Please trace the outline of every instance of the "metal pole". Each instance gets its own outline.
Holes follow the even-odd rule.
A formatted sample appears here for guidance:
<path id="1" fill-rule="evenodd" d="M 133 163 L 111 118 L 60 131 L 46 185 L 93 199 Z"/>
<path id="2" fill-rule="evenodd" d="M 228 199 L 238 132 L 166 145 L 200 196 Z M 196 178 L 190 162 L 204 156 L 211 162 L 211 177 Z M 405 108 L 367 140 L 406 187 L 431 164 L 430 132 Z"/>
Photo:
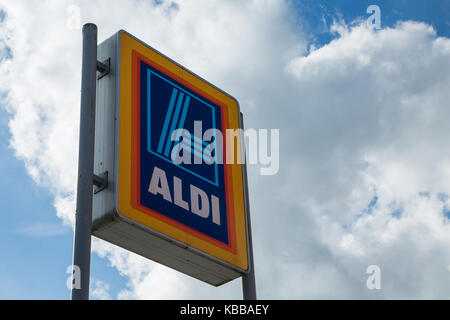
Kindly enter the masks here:
<path id="1" fill-rule="evenodd" d="M 248 238 L 248 253 L 249 273 L 244 275 L 242 279 L 243 300 L 257 300 L 256 289 L 255 271 L 254 264 L 253 252 L 252 233 L 250 211 L 250 207 L 248 189 L 247 164 L 247 160 L 244 152 L 244 157 L 245 161 L 243 165 L 244 184 L 245 202 L 246 218 Z M 244 131 L 244 124 L 243 115 L 244 114 L 240 113 L 240 117 L 241 127 Z M 245 145 L 242 150 L 245 152 Z"/>
<path id="2" fill-rule="evenodd" d="M 73 261 L 73 265 L 79 268 L 80 274 L 75 276 L 80 276 L 79 289 L 76 285 L 72 285 L 71 300 L 89 300 L 89 294 L 90 263 L 91 247 L 92 204 L 93 192 L 93 176 L 94 154 L 96 88 L 97 56 L 97 28 L 95 24 L 85 24 L 83 27 L 83 44 L 82 67 L 80 126 L 77 193 L 76 214 L 76 221 L 74 241 Z"/>

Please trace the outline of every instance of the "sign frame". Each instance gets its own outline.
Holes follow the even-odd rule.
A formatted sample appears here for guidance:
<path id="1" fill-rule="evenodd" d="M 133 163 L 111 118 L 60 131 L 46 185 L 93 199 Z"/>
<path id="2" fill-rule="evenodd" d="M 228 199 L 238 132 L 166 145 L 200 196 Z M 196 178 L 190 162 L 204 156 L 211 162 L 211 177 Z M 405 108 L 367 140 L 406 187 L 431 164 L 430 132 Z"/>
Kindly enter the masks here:
<path id="1" fill-rule="evenodd" d="M 127 130 L 129 123 L 123 125 L 124 113 L 124 99 L 130 102 L 123 85 L 133 73 L 132 69 L 124 69 L 127 74 L 125 79 L 121 63 L 123 51 L 122 40 L 128 41 L 151 52 L 181 72 L 185 78 L 197 80 L 197 85 L 205 86 L 234 102 L 236 106 L 234 130 L 242 128 L 241 114 L 238 101 L 231 96 L 125 31 L 121 30 L 98 46 L 98 60 L 111 59 L 110 75 L 97 82 L 97 100 L 94 165 L 94 172 L 108 172 L 108 185 L 105 190 L 94 195 L 93 203 L 92 234 L 100 238 L 198 279 L 217 286 L 249 273 L 251 269 L 249 242 L 247 185 L 245 181 L 243 164 L 232 164 L 233 175 L 231 179 L 241 185 L 237 189 L 239 200 L 231 202 L 234 206 L 234 214 L 240 214 L 240 239 L 236 239 L 239 255 L 238 259 L 213 252 L 195 242 L 183 241 L 172 234 L 144 223 L 128 213 L 124 214 L 124 205 L 129 199 L 120 195 L 128 188 L 119 184 L 125 180 L 123 170 L 128 170 L 128 164 L 123 165 L 124 151 L 119 149 L 125 145 L 121 139 L 129 139 L 122 134 Z M 245 155 L 244 140 L 241 135 L 238 142 L 241 153 Z M 132 116 L 133 107 L 126 116 Z M 240 207 L 235 206 L 237 201 Z"/>

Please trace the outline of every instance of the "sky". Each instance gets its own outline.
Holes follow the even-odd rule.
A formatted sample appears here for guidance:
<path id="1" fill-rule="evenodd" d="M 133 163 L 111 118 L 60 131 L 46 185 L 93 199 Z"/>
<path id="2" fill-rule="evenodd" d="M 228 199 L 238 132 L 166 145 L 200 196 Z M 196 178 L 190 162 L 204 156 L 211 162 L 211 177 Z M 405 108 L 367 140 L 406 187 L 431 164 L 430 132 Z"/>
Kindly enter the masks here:
<path id="1" fill-rule="evenodd" d="M 280 171 L 274 176 L 260 176 L 258 166 L 249 166 L 249 185 L 258 298 L 267 299 L 450 299 L 450 131 L 448 127 L 450 92 L 450 2 L 443 0 L 337 1 L 217 0 L 153 1 L 131 0 L 68 1 L 44 0 L 38 2 L 0 0 L 0 189 L 1 193 L 0 254 L 0 299 L 69 299 L 66 270 L 72 263 L 74 196 L 76 184 L 81 56 L 81 24 L 92 21 L 98 25 L 100 42 L 123 28 L 237 98 L 245 116 L 246 128 L 280 129 Z M 238 299 L 242 298 L 240 278 L 216 288 L 94 238 L 91 271 L 91 299 Z M 382 28 L 374 30 L 367 27 L 367 7 L 372 4 L 380 6 Z M 369 290 L 367 268 L 372 265 L 380 266 L 381 288 Z"/>

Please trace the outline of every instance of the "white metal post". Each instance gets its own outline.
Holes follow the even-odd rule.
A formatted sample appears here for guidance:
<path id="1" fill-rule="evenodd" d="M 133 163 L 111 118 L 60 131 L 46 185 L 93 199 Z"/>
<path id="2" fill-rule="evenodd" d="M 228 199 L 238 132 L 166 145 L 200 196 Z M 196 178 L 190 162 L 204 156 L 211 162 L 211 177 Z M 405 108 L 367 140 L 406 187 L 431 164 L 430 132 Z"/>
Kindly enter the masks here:
<path id="1" fill-rule="evenodd" d="M 244 145 L 242 149 L 244 153 L 244 162 L 243 166 L 244 186 L 245 206 L 246 216 L 246 221 L 248 237 L 248 255 L 249 273 L 244 275 L 242 279 L 243 300 L 257 300 L 255 273 L 253 253 L 252 233 L 250 211 L 250 207 L 248 189 L 247 165 L 247 161 L 245 153 L 245 136 L 242 140 Z M 243 115 L 241 112 L 240 115 L 241 129 L 244 130 L 244 124 Z"/>
<path id="2" fill-rule="evenodd" d="M 72 286 L 71 297 L 72 300 L 89 300 L 89 294 L 90 263 L 91 247 L 91 235 L 92 215 L 94 151 L 95 117 L 96 90 L 97 54 L 97 28 L 95 24 L 87 24 L 83 26 L 83 44 L 82 67 L 81 96 L 80 126 L 79 147 L 78 174 L 76 213 L 76 221 L 74 241 L 73 261 L 73 265 L 78 267 L 80 271 L 80 288 Z"/>

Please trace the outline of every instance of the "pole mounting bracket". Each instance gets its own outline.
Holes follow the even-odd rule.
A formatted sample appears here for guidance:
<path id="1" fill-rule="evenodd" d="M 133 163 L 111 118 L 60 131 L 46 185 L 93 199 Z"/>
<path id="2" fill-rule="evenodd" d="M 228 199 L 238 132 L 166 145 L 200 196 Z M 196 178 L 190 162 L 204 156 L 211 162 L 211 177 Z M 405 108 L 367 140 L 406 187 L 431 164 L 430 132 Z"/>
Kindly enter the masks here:
<path id="1" fill-rule="evenodd" d="M 105 189 L 108 185 L 108 171 L 106 171 L 98 175 L 94 174 L 93 177 L 93 183 L 95 187 L 94 190 L 94 194 L 96 194 L 100 192 Z"/>
<path id="2" fill-rule="evenodd" d="M 99 80 L 110 73 L 110 58 L 109 58 L 102 62 L 101 62 L 97 60 L 97 64 L 96 67 L 98 72 L 100 73 L 97 78 Z"/>

